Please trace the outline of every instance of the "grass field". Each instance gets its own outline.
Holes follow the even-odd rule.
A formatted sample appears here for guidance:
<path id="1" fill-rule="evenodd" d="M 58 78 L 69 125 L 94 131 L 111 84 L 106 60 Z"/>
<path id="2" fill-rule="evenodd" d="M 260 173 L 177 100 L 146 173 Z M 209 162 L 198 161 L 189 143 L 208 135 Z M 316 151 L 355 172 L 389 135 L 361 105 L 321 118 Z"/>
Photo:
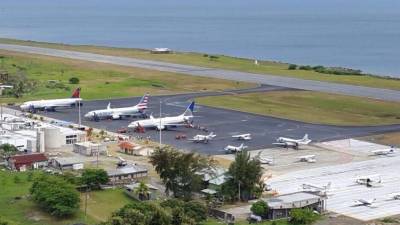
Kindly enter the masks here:
<path id="1" fill-rule="evenodd" d="M 369 125 L 400 124 L 400 104 L 391 102 L 387 102 L 363 98 L 306 91 L 276 91 L 276 92 L 244 94 L 201 98 L 197 100 L 200 104 L 231 109 L 264 115 L 290 119 L 313 123 L 337 125 Z"/>
<path id="2" fill-rule="evenodd" d="M 8 102 L 21 101 L 33 99 L 46 99 L 62 97 L 69 97 L 73 89 L 79 85 L 82 89 L 82 97 L 85 99 L 103 99 L 121 97 L 140 96 L 149 91 L 150 94 L 157 95 L 198 91 L 208 91 L 250 87 L 255 85 L 246 83 L 215 79 L 187 76 L 178 74 L 112 65 L 75 60 L 18 53 L 9 52 L 0 50 L 0 55 L 5 57 L 0 62 L 0 70 L 5 70 L 12 74 L 22 70 L 30 78 L 36 80 L 39 84 L 37 90 L 31 93 L 24 95 L 22 99 L 8 98 L 0 98 L 0 102 Z M 46 87 L 49 80 L 53 80 L 61 82 L 72 90 L 58 89 L 54 89 Z M 81 80 L 78 85 L 67 84 L 70 77 L 77 77 Z"/>
<path id="3" fill-rule="evenodd" d="M 295 77 L 304 79 L 315 80 L 339 83 L 350 84 L 365 86 L 400 90 L 400 80 L 396 80 L 380 78 L 373 76 L 331 75 L 318 73 L 313 71 L 297 70 L 288 70 L 288 64 L 268 61 L 259 61 L 259 65 L 255 65 L 253 60 L 219 55 L 217 59 L 211 60 L 200 53 L 181 53 L 179 52 L 171 54 L 152 54 L 147 50 L 91 46 L 85 45 L 72 45 L 45 43 L 40 42 L 24 41 L 8 39 L 0 39 L 0 43 L 4 43 L 26 45 L 52 48 L 70 50 L 89 52 L 102 54 L 156 60 L 184 64 L 216 68 L 220 68 L 248 72 L 264 74 L 270 74 L 282 76 Z"/>

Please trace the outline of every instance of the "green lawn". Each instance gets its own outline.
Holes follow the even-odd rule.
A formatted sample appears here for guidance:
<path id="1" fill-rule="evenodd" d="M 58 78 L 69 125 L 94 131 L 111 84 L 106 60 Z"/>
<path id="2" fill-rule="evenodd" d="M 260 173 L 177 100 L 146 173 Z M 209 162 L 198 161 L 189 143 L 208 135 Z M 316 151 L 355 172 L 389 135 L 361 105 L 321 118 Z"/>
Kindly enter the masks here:
<path id="1" fill-rule="evenodd" d="M 151 54 L 148 50 L 105 47 L 82 45 L 71 45 L 47 43 L 26 41 L 7 39 L 0 39 L 0 43 L 4 43 L 26 45 L 53 48 L 89 52 L 110 55 L 156 60 L 184 64 L 201 66 L 215 68 L 220 68 L 248 72 L 264 74 L 270 74 L 282 76 L 295 77 L 305 79 L 340 83 L 383 88 L 400 90 L 400 80 L 395 80 L 375 77 L 373 76 L 352 76 L 330 75 L 318 73 L 313 71 L 297 70 L 288 70 L 288 64 L 268 61 L 259 61 L 259 65 L 255 65 L 254 60 L 225 56 L 219 55 L 218 59 L 212 60 L 200 53 L 185 53 L 179 52 L 171 54 Z"/>
<path id="2" fill-rule="evenodd" d="M 387 102 L 363 98 L 306 91 L 275 91 L 277 92 L 257 93 L 211 97 L 207 97 L 196 99 L 200 104 L 231 109 L 282 118 L 286 118 L 300 121 L 323 124 L 342 125 L 370 125 L 393 124 L 400 124 L 400 103 Z"/>
<path id="3" fill-rule="evenodd" d="M 85 221 L 82 210 L 72 218 L 64 219 L 57 219 L 39 209 L 28 197 L 30 187 L 32 182 L 28 180 L 28 173 L 19 173 L 7 171 L 0 171 L 0 217 L 10 222 L 12 225 L 16 224 L 21 225 L 66 225 Z M 95 224 L 94 220 L 89 216 L 86 221 L 90 224 Z M 17 201 L 16 197 L 22 198 Z M 16 183 L 16 179 L 20 179 Z"/>
<path id="4" fill-rule="evenodd" d="M 34 99 L 47 99 L 54 98 L 69 97 L 73 89 L 78 86 L 82 87 L 82 97 L 85 99 L 103 99 L 119 97 L 141 96 L 146 92 L 155 95 L 200 91 L 208 91 L 250 87 L 255 85 L 247 83 L 188 76 L 178 74 L 134 68 L 82 61 L 18 53 L 13 53 L 0 50 L 0 56 L 6 57 L 0 60 L 0 70 L 5 70 L 12 74 L 22 71 L 30 78 L 38 81 L 38 88 L 31 93 L 25 94 L 23 98 L 19 99 L 11 98 L 0 98 L 0 102 L 9 102 L 22 101 Z M 53 80 L 61 82 L 71 89 L 71 90 L 48 88 L 46 86 L 49 80 Z M 71 77 L 77 77 L 81 80 L 78 85 L 69 84 L 68 81 Z"/>

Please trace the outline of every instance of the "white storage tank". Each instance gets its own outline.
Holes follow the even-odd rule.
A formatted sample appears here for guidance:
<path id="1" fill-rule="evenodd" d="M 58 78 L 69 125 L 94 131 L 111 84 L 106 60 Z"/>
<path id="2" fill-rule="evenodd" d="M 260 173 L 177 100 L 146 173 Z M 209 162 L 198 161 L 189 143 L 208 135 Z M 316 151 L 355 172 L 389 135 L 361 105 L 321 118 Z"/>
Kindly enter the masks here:
<path id="1" fill-rule="evenodd" d="M 54 149 L 62 147 L 63 143 L 63 139 L 59 128 L 55 127 L 45 127 L 44 130 L 44 135 L 45 149 Z"/>

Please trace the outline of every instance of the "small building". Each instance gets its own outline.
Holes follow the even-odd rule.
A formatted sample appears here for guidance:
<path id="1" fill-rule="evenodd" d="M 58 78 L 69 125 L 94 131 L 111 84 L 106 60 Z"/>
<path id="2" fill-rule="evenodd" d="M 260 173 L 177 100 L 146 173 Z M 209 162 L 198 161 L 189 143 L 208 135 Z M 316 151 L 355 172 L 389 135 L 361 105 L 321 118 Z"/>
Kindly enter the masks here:
<path id="1" fill-rule="evenodd" d="M 85 142 L 81 142 L 79 143 L 74 143 L 73 147 L 73 151 L 76 153 L 77 153 L 88 156 L 104 155 L 107 153 L 107 146 L 101 143 Z"/>
<path id="2" fill-rule="evenodd" d="M 107 172 L 109 179 L 109 183 L 113 185 L 128 184 L 129 184 L 136 181 L 140 179 L 148 176 L 148 169 L 143 166 L 135 165 L 129 165 L 122 167 L 112 170 L 108 170 Z"/>
<path id="3" fill-rule="evenodd" d="M 158 188 L 150 184 L 144 184 L 147 186 L 148 190 L 147 196 L 140 196 L 140 194 L 136 193 L 136 191 L 140 184 L 141 183 L 138 182 L 130 184 L 124 186 L 125 192 L 127 195 L 135 199 L 140 201 L 147 200 L 155 200 L 157 197 Z"/>
<path id="4" fill-rule="evenodd" d="M 48 158 L 42 153 L 32 153 L 34 154 L 29 154 L 17 155 L 9 157 L 7 160 L 8 167 L 13 170 L 24 171 L 28 169 L 38 169 L 44 167 L 48 165 Z"/>
<path id="5" fill-rule="evenodd" d="M 79 170 L 84 168 L 84 164 L 82 160 L 76 157 L 63 157 L 59 158 L 57 157 L 51 159 L 51 166 L 57 169 L 62 170 Z"/>
<path id="6" fill-rule="evenodd" d="M 320 213 L 324 212 L 326 208 L 326 197 L 321 196 L 313 194 L 306 192 L 294 192 L 296 193 L 287 194 L 279 196 L 273 198 L 263 199 L 268 205 L 268 212 L 267 219 L 276 220 L 274 219 L 288 218 L 292 209 L 303 208 L 309 208 Z"/>

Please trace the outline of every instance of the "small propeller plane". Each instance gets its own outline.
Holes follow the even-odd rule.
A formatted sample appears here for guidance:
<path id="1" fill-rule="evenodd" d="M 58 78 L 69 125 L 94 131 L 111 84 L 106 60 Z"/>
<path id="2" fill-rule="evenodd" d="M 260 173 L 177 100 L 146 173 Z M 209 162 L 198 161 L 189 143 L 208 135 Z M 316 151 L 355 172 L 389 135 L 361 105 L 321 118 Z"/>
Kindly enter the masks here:
<path id="1" fill-rule="evenodd" d="M 210 134 L 206 135 L 201 135 L 199 134 L 195 136 L 191 139 L 187 139 L 190 141 L 193 141 L 195 143 L 207 143 L 211 140 L 217 136 L 212 132 Z"/>
<path id="2" fill-rule="evenodd" d="M 355 182 L 358 184 L 362 185 L 366 185 L 367 187 L 371 187 L 376 186 L 382 183 L 382 180 L 380 175 L 378 174 L 374 174 L 372 175 L 364 176 L 360 176 L 356 178 Z"/>
<path id="3" fill-rule="evenodd" d="M 315 163 L 316 161 L 316 155 L 306 155 L 302 156 L 298 157 L 298 158 L 300 162 Z"/>
<path id="4" fill-rule="evenodd" d="M 358 199 L 354 201 L 354 205 L 352 206 L 364 206 L 371 207 L 375 206 L 372 204 L 375 203 L 376 199 L 376 198 L 372 199 L 368 199 L 370 200 L 362 199 Z"/>
<path id="5" fill-rule="evenodd" d="M 311 141 L 308 137 L 308 133 L 307 135 L 306 133 L 302 139 L 294 139 L 283 137 L 279 137 L 276 141 L 278 142 L 273 143 L 273 145 L 280 146 L 285 148 L 289 148 L 290 147 L 294 149 L 298 149 L 300 145 L 308 145 L 312 140 Z"/>
<path id="6" fill-rule="evenodd" d="M 238 146 L 234 146 L 230 145 L 226 146 L 224 149 L 227 153 L 231 153 L 242 152 L 240 151 L 244 150 L 248 148 L 248 146 L 245 146 L 242 142 L 242 144 Z"/>
<path id="7" fill-rule="evenodd" d="M 234 138 L 238 140 L 240 140 L 247 141 L 252 139 L 251 135 L 250 133 L 246 133 L 246 134 L 233 135 L 232 138 Z"/>
<path id="8" fill-rule="evenodd" d="M 372 154 L 375 155 L 382 155 L 386 156 L 395 154 L 396 152 L 393 146 L 391 148 L 385 149 L 381 149 L 372 151 Z"/>

